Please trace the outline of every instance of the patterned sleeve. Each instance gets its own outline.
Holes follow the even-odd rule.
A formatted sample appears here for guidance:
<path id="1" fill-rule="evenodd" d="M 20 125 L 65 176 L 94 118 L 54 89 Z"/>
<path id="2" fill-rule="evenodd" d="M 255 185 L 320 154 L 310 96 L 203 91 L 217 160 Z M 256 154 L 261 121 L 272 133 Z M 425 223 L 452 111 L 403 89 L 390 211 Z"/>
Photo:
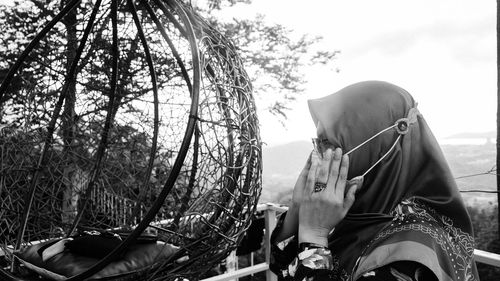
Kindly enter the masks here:
<path id="1" fill-rule="evenodd" d="M 283 241 L 276 241 L 276 238 L 280 232 L 283 226 L 284 220 L 287 214 L 285 211 L 278 219 L 277 224 L 271 235 L 271 256 L 270 269 L 282 280 L 294 280 L 291 278 L 290 271 L 294 273 L 294 267 L 290 266 L 294 261 L 297 255 L 298 249 L 298 241 L 295 235 Z"/>
<path id="2" fill-rule="evenodd" d="M 293 236 L 283 241 L 276 242 L 276 237 L 281 230 L 286 214 L 285 212 L 279 219 L 276 227 L 271 236 L 271 260 L 270 269 L 277 275 L 279 280 L 294 281 L 306 281 L 333 280 L 333 258 L 329 248 L 315 247 L 299 249 L 297 237 Z"/>

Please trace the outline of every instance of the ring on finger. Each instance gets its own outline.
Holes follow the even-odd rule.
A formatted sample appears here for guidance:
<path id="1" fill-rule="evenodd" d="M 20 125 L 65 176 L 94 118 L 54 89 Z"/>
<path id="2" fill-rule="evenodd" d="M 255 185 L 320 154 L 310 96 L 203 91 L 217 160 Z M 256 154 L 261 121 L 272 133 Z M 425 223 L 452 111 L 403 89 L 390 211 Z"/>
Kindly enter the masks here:
<path id="1" fill-rule="evenodd" d="M 316 182 L 315 181 L 313 192 L 319 192 L 323 191 L 326 187 L 327 186 L 326 183 Z"/>

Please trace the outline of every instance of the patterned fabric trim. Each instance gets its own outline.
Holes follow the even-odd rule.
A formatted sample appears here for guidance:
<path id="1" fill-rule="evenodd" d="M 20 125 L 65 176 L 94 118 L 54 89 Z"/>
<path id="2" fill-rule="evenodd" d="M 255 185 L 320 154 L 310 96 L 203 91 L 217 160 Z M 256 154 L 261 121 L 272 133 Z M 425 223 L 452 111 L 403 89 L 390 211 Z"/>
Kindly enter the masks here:
<path id="1" fill-rule="evenodd" d="M 432 208 L 426 205 L 416 198 L 412 197 L 401 202 L 390 214 L 394 217 L 394 221 L 403 221 L 405 215 L 415 216 L 425 221 L 430 221 L 438 223 L 445 230 L 448 235 L 448 238 L 455 242 L 460 249 L 466 252 L 468 257 L 472 258 L 474 250 L 474 240 L 473 236 L 463 231 L 459 228 L 453 226 L 453 220 L 447 216 L 441 215 Z M 436 239 L 437 234 L 431 230 L 422 230 L 427 231 Z M 440 245 L 442 245 L 442 238 L 441 241 Z"/>
<path id="2" fill-rule="evenodd" d="M 455 276 L 460 280 L 476 280 L 473 271 L 473 262 L 474 238 L 469 234 L 454 226 L 453 221 L 448 217 L 441 215 L 433 209 L 416 198 L 408 198 L 399 203 L 390 214 L 394 217 L 392 223 L 376 235 L 374 239 L 368 244 L 367 248 L 372 247 L 382 240 L 397 233 L 408 231 L 416 231 L 424 234 L 430 236 L 435 243 L 439 246 L 444 254 L 453 266 L 452 271 L 447 273 Z"/>
<path id="3" fill-rule="evenodd" d="M 353 276 L 355 280 L 359 276 L 363 276 L 366 272 L 375 271 L 384 271 L 386 268 L 396 264 L 406 264 L 404 272 L 405 274 L 412 271 L 411 269 L 415 270 L 419 268 L 425 269 L 426 272 L 429 272 L 429 276 L 438 277 L 439 280 L 446 281 L 452 281 L 453 279 L 443 271 L 439 264 L 439 261 L 435 251 L 431 248 L 418 242 L 408 241 L 402 241 L 388 244 L 378 245 L 368 255 L 361 258 L 358 266 Z M 425 278 L 423 279 L 416 279 L 419 280 L 436 280 L 436 278 Z"/>
<path id="4" fill-rule="evenodd" d="M 421 265 L 417 263 L 407 262 L 397 262 L 387 266 L 370 271 L 363 274 L 359 280 L 368 281 L 435 281 L 437 280 L 433 273 Z"/>

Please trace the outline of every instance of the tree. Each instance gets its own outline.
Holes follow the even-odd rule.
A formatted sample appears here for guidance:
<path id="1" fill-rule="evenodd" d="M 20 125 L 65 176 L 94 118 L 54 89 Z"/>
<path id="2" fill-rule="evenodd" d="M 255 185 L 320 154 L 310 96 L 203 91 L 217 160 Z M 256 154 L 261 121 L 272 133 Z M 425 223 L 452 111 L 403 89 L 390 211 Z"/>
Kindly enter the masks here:
<path id="1" fill-rule="evenodd" d="M 43 38 L 28 57 L 20 72 L 2 97 L 2 111 L 0 115 L 0 124 L 27 131 L 44 130 L 53 113 L 55 101 L 60 93 L 63 83 L 67 84 L 66 98 L 61 114 L 61 121 L 56 130 L 55 146 L 60 148 L 58 159 L 65 162 L 62 181 L 65 186 L 63 197 L 67 217 L 63 217 L 63 222 L 71 222 L 77 209 L 78 195 L 91 178 L 94 150 L 99 141 L 106 114 L 106 105 L 110 97 L 110 82 L 112 75 L 112 65 L 110 18 L 107 12 L 97 13 L 96 24 L 89 39 L 92 43 L 85 47 L 77 70 L 78 79 L 68 74 L 71 68 L 70 62 L 77 56 L 77 48 L 86 28 L 80 19 L 90 17 L 93 1 L 81 0 L 74 9 Z M 291 31 L 280 25 L 266 23 L 265 18 L 259 15 L 251 19 L 243 19 L 224 22 L 213 15 L 216 10 L 222 10 L 238 4 L 249 4 L 249 1 L 208 1 L 206 6 L 196 8 L 213 24 L 238 46 L 250 76 L 254 78 L 256 96 L 271 96 L 272 103 L 266 106 L 268 110 L 278 116 L 286 117 L 286 104 L 302 91 L 303 77 L 302 67 L 310 63 L 327 63 L 335 57 L 336 52 L 322 51 L 310 51 L 321 39 L 317 37 L 299 36 L 294 38 Z M 4 73 L 34 36 L 69 1 L 43 0 L 15 0 L 15 6 L 0 6 L 0 28 L 4 31 L 0 36 L 0 73 Z M 151 94 L 151 86 L 148 69 L 144 58 L 145 54 L 140 43 L 138 29 L 124 27 L 120 32 L 120 59 L 114 116 L 118 110 L 126 111 L 131 120 L 151 124 L 152 120 L 142 114 L 144 104 L 138 105 L 143 95 Z M 142 140 L 144 146 L 149 147 L 148 138 L 139 132 L 140 123 L 131 125 L 124 119 L 112 129 L 112 138 L 118 142 L 133 143 Z M 157 64 L 167 66 L 159 69 L 159 88 L 177 73 L 172 73 L 170 66 L 176 63 L 172 56 L 161 57 L 161 52 L 155 52 L 154 59 Z M 132 178 L 128 180 L 138 186 L 139 182 L 148 183 L 149 176 L 137 177 L 145 172 L 145 160 L 135 167 L 126 168 Z M 150 43 L 158 39 L 158 33 L 153 22 L 141 22 L 146 27 L 145 34 Z M 118 160 L 127 152 L 109 150 L 108 163 L 124 164 Z M 133 26 L 130 16 L 118 19 L 127 22 L 123 26 Z M 117 171 L 121 169 L 108 168 L 104 169 Z M 142 172 L 135 171 L 141 165 Z M 80 98 L 74 97 L 77 91 Z M 161 151 L 166 155 L 170 151 Z"/>
<path id="2" fill-rule="evenodd" d="M 56 69 L 62 69 L 65 61 L 59 46 L 64 42 L 64 36 L 61 32 L 60 26 L 56 26 L 40 43 L 39 46 L 27 60 L 27 64 L 22 70 L 19 76 L 11 83 L 10 88 L 3 97 L 0 118 L 2 124 L 8 124 L 12 126 L 32 129 L 43 120 L 48 120 L 51 108 L 47 108 L 45 102 L 37 102 L 34 96 L 43 94 L 45 101 L 49 101 L 54 98 L 54 82 L 62 78 L 64 74 Z M 53 17 L 57 6 L 55 1 L 44 3 L 40 1 L 32 2 L 15 2 L 15 7 L 5 6 L 0 6 L 0 26 L 2 30 L 0 37 L 0 70 L 6 75 L 9 68 L 19 56 L 20 53 L 49 19 Z M 49 63 L 50 67 L 48 71 L 42 71 L 42 65 Z M 39 60 L 36 64 L 32 62 Z"/>
<path id="3" fill-rule="evenodd" d="M 323 38 L 306 35 L 297 35 L 291 30 L 279 24 L 269 24 L 263 15 L 256 15 L 252 18 L 242 19 L 223 20 L 216 15 L 229 11 L 234 5 L 251 5 L 251 0 L 207 0 L 198 2 L 195 9 L 228 38 L 232 40 L 239 50 L 249 75 L 253 80 L 255 96 L 259 99 L 265 97 L 268 102 L 264 102 L 260 99 L 260 106 L 281 118 L 286 118 L 287 104 L 303 91 L 304 77 L 304 70 L 307 65 L 332 63 L 339 51 L 324 50 L 318 49 L 318 44 Z M 0 70 L 5 71 L 13 62 L 21 51 L 48 20 L 52 18 L 60 7 L 60 2 L 53 0 L 44 1 L 38 0 L 15 0 L 15 6 L 0 6 L 0 26 L 4 32 L 0 36 Z M 70 48 L 73 36 L 76 30 L 71 30 L 71 22 L 76 20 L 75 15 L 71 15 L 64 21 L 66 26 L 58 28 L 59 32 L 50 37 L 41 49 L 37 48 L 41 53 L 39 57 L 46 57 L 49 65 L 66 61 L 50 50 L 64 41 Z M 13 108 L 22 108 L 28 105 L 27 100 L 29 93 L 23 92 L 8 98 L 17 105 Z M 31 82 L 40 81 L 40 73 L 30 73 L 29 67 L 23 77 L 32 77 Z M 65 116 L 71 115 L 70 103 L 65 109 Z M 41 115 L 46 117 L 45 113 L 39 112 L 36 116 Z M 52 73 L 49 75 L 57 75 L 62 73 Z M 24 89 L 30 88 L 23 84 Z M 85 4 L 79 6 L 84 9 Z M 41 92 L 35 90 L 31 92 Z"/>
<path id="4" fill-rule="evenodd" d="M 111 74 L 110 34 L 105 29 L 109 27 L 109 18 L 106 13 L 97 14 L 97 26 L 92 33 L 92 43 L 84 51 L 76 73 L 81 79 L 69 76 L 70 64 L 77 54 L 78 42 L 84 32 L 85 26 L 79 19 L 89 17 L 93 1 L 83 0 L 72 11 L 44 37 L 27 59 L 19 74 L 3 96 L 0 123 L 29 131 L 44 129 L 53 112 L 55 101 L 64 81 L 68 77 L 66 98 L 61 115 L 61 125 L 56 142 L 63 147 L 62 152 L 66 161 L 64 175 L 67 190 L 66 201 L 75 202 L 73 197 L 85 183 L 90 174 L 75 157 L 74 151 L 86 152 L 79 139 L 99 131 L 99 123 L 88 113 L 95 113 L 101 120 L 105 119 L 106 96 L 102 94 L 108 92 Z M 272 101 L 263 107 L 280 118 L 286 118 L 287 104 L 303 91 L 304 75 L 303 68 L 309 64 L 326 64 L 333 60 L 337 52 L 312 49 L 322 38 L 303 35 L 297 36 L 281 25 L 267 23 L 262 15 L 257 15 L 253 18 L 224 21 L 217 17 L 215 12 L 222 12 L 236 5 L 249 5 L 252 1 L 238 0 L 208 0 L 195 7 L 212 25 L 233 41 L 238 48 L 254 85 L 256 97 L 263 96 Z M 3 31 L 0 37 L 0 71 L 4 73 L 34 36 L 69 1 L 43 0 L 15 0 L 14 6 L 0 6 L 0 27 Z M 116 113 L 121 101 L 137 100 L 152 88 L 145 82 L 149 74 L 137 31 L 133 29 L 120 34 L 121 46 L 120 71 L 118 80 Z M 159 69 L 168 73 L 159 73 L 159 87 L 170 79 L 169 68 Z M 127 110 L 140 119 L 142 110 L 129 102 Z M 154 59 L 162 65 L 173 65 L 173 57 L 158 57 Z M 147 40 L 155 40 L 156 30 L 146 30 Z M 84 105 L 94 109 L 81 114 L 78 109 Z M 83 98 L 77 101 L 75 95 L 78 90 Z M 119 134 L 125 131 L 116 129 L 114 133 Z M 126 140 L 134 134 L 124 134 Z M 144 77 L 144 79 L 130 79 L 133 77 Z"/>
<path id="5" fill-rule="evenodd" d="M 308 65 L 327 64 L 332 64 L 339 52 L 335 50 L 324 50 L 319 47 L 322 37 L 295 33 L 290 29 L 282 25 L 268 22 L 263 14 L 257 14 L 245 19 L 232 18 L 231 20 L 224 20 L 216 16 L 225 13 L 230 13 L 230 9 L 236 5 L 251 5 L 252 0 L 209 0 L 205 1 L 197 1 L 196 9 L 227 37 L 231 39 L 239 50 L 250 77 L 253 79 L 254 93 L 258 99 L 265 96 L 270 102 L 260 105 L 279 118 L 285 118 L 288 110 L 287 104 L 294 99 L 304 91 L 304 71 Z"/>
<path id="6" fill-rule="evenodd" d="M 25 97 L 31 94 L 36 97 L 34 104 L 23 111 L 2 114 L 4 125 L 11 124 L 14 129 L 49 131 L 42 132 L 34 147 L 41 156 L 30 162 L 26 170 L 33 176 L 29 181 L 26 200 L 19 200 L 15 209 L 23 209 L 23 221 L 16 239 L 20 242 L 27 222 L 38 213 L 28 204 L 22 202 L 33 202 L 34 196 L 47 193 L 57 201 L 53 209 L 61 210 L 59 201 L 69 202 L 61 208 L 68 216 L 55 219 L 59 225 L 63 224 L 71 234 L 80 219 L 95 222 L 91 215 L 97 215 L 98 205 L 87 212 L 92 192 L 99 183 L 126 199 L 137 195 L 140 199 L 132 203 L 152 204 L 144 198 L 144 189 L 152 199 L 159 185 L 151 176 L 152 170 L 163 188 L 160 196 L 136 230 L 142 231 L 164 202 L 168 202 L 167 218 L 174 218 L 174 227 L 188 230 L 192 225 L 176 223 L 186 210 L 182 204 L 193 203 L 196 213 L 204 212 L 216 205 L 216 210 L 206 225 L 195 234 L 201 237 L 214 222 L 220 221 L 221 234 L 234 228 L 237 216 L 245 215 L 244 204 L 254 204 L 259 195 L 260 139 L 254 133 L 257 126 L 249 93 L 250 86 L 243 70 L 239 61 L 227 42 L 218 36 L 210 39 L 213 45 L 203 47 L 221 50 L 215 55 L 205 57 L 215 62 L 202 62 L 202 86 L 212 87 L 217 93 L 212 96 L 204 96 L 205 112 L 196 116 L 201 121 L 196 123 L 189 109 L 195 99 L 190 98 L 188 70 L 199 64 L 191 54 L 186 36 L 189 25 L 178 27 L 169 17 L 186 19 L 170 10 L 161 15 L 170 33 L 184 53 L 178 56 L 167 39 L 152 44 L 160 39 L 154 15 L 149 15 L 148 5 L 138 6 L 139 20 L 133 4 L 122 1 L 117 9 L 114 2 L 104 1 L 107 7 L 101 10 L 92 8 L 101 1 L 71 0 L 77 8 L 53 28 L 36 49 L 38 53 L 29 56 L 17 76 L 19 87 L 9 86 L 8 93 L 2 96 L 5 110 L 26 105 Z M 269 109 L 284 117 L 285 102 L 294 96 L 289 93 L 300 89 L 301 81 L 300 66 L 307 64 L 301 57 L 315 41 L 304 37 L 294 40 L 288 38 L 288 31 L 280 26 L 266 27 L 261 16 L 255 20 L 245 20 L 220 24 L 220 29 L 236 39 L 250 71 L 269 78 L 265 80 L 255 79 L 257 93 L 277 92 L 283 97 Z M 20 39 L 31 37 L 39 28 L 15 26 L 29 17 L 31 22 L 44 23 L 40 14 L 61 9 L 56 0 L 29 0 L 0 11 L 0 18 L 12 18 L 0 25 L 7 32 L 1 36 L 5 46 L 20 45 L 0 53 L 0 61 L 10 53 L 14 58 L 27 43 Z M 155 81 L 148 68 L 153 60 L 158 69 L 158 84 L 168 83 L 159 99 L 152 89 Z M 193 145 L 188 149 L 181 131 L 187 118 L 193 133 Z M 36 185 L 51 170 L 58 184 L 58 194 L 51 193 L 55 185 Z M 78 80 L 74 78 L 71 60 L 82 53 L 77 69 Z M 207 135 L 197 134 L 196 126 L 207 126 L 212 133 Z M 186 156 L 185 152 L 192 147 L 190 165 L 179 165 Z M 334 57 L 327 52 L 313 55 L 312 61 Z M 161 135 L 166 148 L 154 149 L 157 138 L 152 136 Z M 97 227 L 115 227 L 114 222 L 103 219 Z M 159 121 L 157 105 L 168 104 Z M 175 178 L 176 188 L 163 178 L 168 174 Z M 201 28 L 199 24 L 195 31 L 210 33 L 211 26 Z M 38 198 L 39 205 L 52 204 L 44 198 Z M 89 44 L 83 46 L 88 30 L 92 30 L 89 37 Z M 54 117 L 62 104 L 62 119 Z M 231 205 L 229 214 L 225 204 L 232 200 L 238 203 Z M 213 119 L 212 109 L 223 111 Z M 198 170 L 210 175 L 197 178 Z M 162 9 L 162 2 L 156 2 L 154 8 Z M 46 169 L 45 162 L 53 165 L 55 169 Z M 244 181 L 245 185 L 239 190 L 238 180 Z M 163 131 L 156 135 L 161 120 Z M 145 59 L 150 48 L 152 59 Z M 208 202 L 213 205 L 197 204 L 195 202 Z M 38 227 L 33 219 L 31 229 Z M 45 235 L 47 231 L 39 231 L 35 234 Z M 146 40 L 151 48 L 141 45 Z M 103 176 L 108 170 L 113 177 Z M 89 24 L 95 16 L 96 25 Z M 17 187 L 13 180 L 10 190 Z M 29 240 L 42 239 L 33 235 Z M 246 132 L 239 137 L 237 130 Z M 86 200 L 77 198 L 83 193 Z M 19 161 L 13 162 L 14 171 Z M 180 56 L 186 58 L 184 66 Z M 119 40 L 115 39 L 119 28 Z M 131 225 L 130 221 L 119 224 Z M 237 190 L 242 196 L 236 197 Z"/>

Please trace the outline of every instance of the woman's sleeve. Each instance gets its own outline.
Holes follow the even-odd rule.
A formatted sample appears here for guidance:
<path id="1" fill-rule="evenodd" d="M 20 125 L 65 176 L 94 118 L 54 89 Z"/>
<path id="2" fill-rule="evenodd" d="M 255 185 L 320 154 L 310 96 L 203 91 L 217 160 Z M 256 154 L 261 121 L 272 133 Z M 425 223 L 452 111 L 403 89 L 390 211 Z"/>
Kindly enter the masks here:
<path id="1" fill-rule="evenodd" d="M 276 238 L 281 230 L 286 214 L 285 212 L 279 219 L 276 227 L 271 236 L 271 258 L 270 269 L 278 276 L 279 280 L 300 281 L 304 281 L 333 280 L 334 275 L 333 268 L 333 260 L 331 252 L 328 248 L 320 247 L 304 247 L 300 250 L 296 236 L 290 237 L 282 241 L 277 242 Z"/>
<path id="2" fill-rule="evenodd" d="M 292 264 L 297 256 L 298 250 L 298 243 L 296 235 L 290 237 L 282 241 L 276 241 L 276 238 L 282 229 L 285 217 L 287 213 L 285 211 L 278 219 L 277 224 L 271 235 L 271 253 L 270 270 L 276 274 L 281 280 L 293 280 L 293 276 L 297 266 Z"/>

